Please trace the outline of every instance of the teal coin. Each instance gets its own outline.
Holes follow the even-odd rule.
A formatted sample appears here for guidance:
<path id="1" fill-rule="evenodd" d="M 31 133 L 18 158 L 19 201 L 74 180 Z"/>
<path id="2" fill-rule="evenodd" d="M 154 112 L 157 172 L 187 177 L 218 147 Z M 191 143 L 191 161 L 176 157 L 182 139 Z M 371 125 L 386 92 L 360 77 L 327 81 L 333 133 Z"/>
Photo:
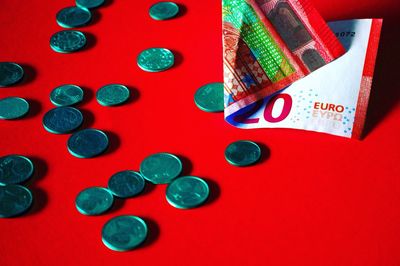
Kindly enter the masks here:
<path id="1" fill-rule="evenodd" d="M 62 27 L 67 28 L 71 28 L 80 27 L 85 25 L 90 22 L 92 16 L 90 11 L 86 8 L 83 8 L 75 6 L 73 7 L 68 7 L 64 8 L 57 13 L 56 18 L 58 24 Z"/>
<path id="2" fill-rule="evenodd" d="M 244 140 L 242 141 L 237 141 L 232 143 L 226 148 L 225 153 L 225 157 L 228 162 L 233 165 L 238 166 L 247 166 L 256 163 L 260 159 L 261 155 L 261 149 L 258 144 L 251 141 Z"/>
<path id="3" fill-rule="evenodd" d="M 31 191 L 25 187 L 20 185 L 8 184 L 10 185 L 0 186 L 0 218 L 7 218 L 17 216 L 22 214 L 26 212 L 31 206 L 33 201 L 33 197 Z"/>
<path id="4" fill-rule="evenodd" d="M 182 164 L 180 159 L 176 156 L 172 154 L 168 153 L 158 153 L 150 156 L 144 159 L 141 163 L 140 168 L 140 172 L 145 179 L 155 184 L 165 184 L 170 183 L 174 179 L 179 176 L 182 170 Z"/>
<path id="5" fill-rule="evenodd" d="M 75 202 L 77 210 L 82 214 L 87 215 L 99 215 L 104 213 L 112 207 L 114 200 L 112 193 L 108 190 L 104 188 L 100 187 L 92 187 L 85 189 L 79 193 L 77 197 Z"/>
<path id="6" fill-rule="evenodd" d="M 65 31 L 61 31 L 57 32 L 51 36 L 50 43 L 50 47 L 55 51 L 61 53 L 69 53 L 77 51 L 83 48 L 86 44 L 86 38 L 84 34 L 82 32 L 74 30 L 63 30 Z"/>
<path id="7" fill-rule="evenodd" d="M 108 189 L 116 196 L 122 198 L 126 198 L 135 196 L 142 192 L 145 186 L 145 181 L 141 174 L 134 171 L 122 171 L 117 173 L 110 177 L 108 184 Z"/>
<path id="8" fill-rule="evenodd" d="M 50 95 L 50 101 L 55 105 L 59 107 L 64 106 L 71 106 L 76 104 L 82 102 L 84 93 L 82 89 L 78 86 L 74 85 L 67 84 L 69 85 L 63 85 L 53 89 Z"/>
<path id="9" fill-rule="evenodd" d="M 102 233 L 102 241 L 106 247 L 112 250 L 117 251 L 126 251 L 131 250 L 135 248 L 145 241 L 147 236 L 148 230 L 147 226 L 144 220 L 136 216 L 121 215 L 123 216 L 118 216 L 111 219 L 103 226 Z"/>
<path id="10" fill-rule="evenodd" d="M 24 182 L 30 178 L 33 174 L 34 170 L 34 166 L 31 160 L 25 156 L 17 155 L 9 155 L 0 158 L 0 185 L 15 184 L 19 184 Z"/>
<path id="11" fill-rule="evenodd" d="M 76 0 L 76 4 L 78 7 L 90 9 L 99 7 L 103 5 L 104 4 L 104 0 Z"/>
<path id="12" fill-rule="evenodd" d="M 7 120 L 20 118 L 27 114 L 29 110 L 29 104 L 25 99 L 17 97 L 7 97 L 9 98 L 4 98 L 0 100 L 0 119 L 5 119 Z"/>
<path id="13" fill-rule="evenodd" d="M 197 107 L 204 111 L 209 112 L 220 112 L 224 111 L 224 87 L 223 83 L 211 83 L 203 86 L 198 89 L 195 94 L 194 99 L 195 103 Z"/>
<path id="14" fill-rule="evenodd" d="M 140 68 L 145 71 L 152 72 L 158 72 L 166 70 L 172 67 L 174 63 L 174 54 L 169 50 L 165 48 L 151 48 L 146 50 L 145 50 L 140 53 L 137 59 L 137 63 Z"/>
<path id="15" fill-rule="evenodd" d="M 0 62 L 0 87 L 4 87 L 13 85 L 19 82 L 23 78 L 24 72 L 23 68 L 19 65 L 15 63 L 9 62 Z"/>
<path id="16" fill-rule="evenodd" d="M 83 116 L 81 112 L 77 109 L 72 107 L 59 107 L 52 109 L 45 114 L 42 121 L 44 127 L 48 132 L 56 134 L 64 134 L 69 133 L 75 130 L 81 126 L 83 122 Z"/>
<path id="17" fill-rule="evenodd" d="M 120 105 L 127 101 L 129 99 L 130 93 L 129 89 L 126 86 L 118 84 L 112 84 L 101 87 L 96 93 L 96 98 L 99 104 L 100 104 L 104 106 L 113 106 Z"/>
<path id="18" fill-rule="evenodd" d="M 74 156 L 80 158 L 91 158 L 99 155 L 107 149 L 109 142 L 107 135 L 103 132 L 99 130 L 95 129 L 85 129 L 77 132 L 70 136 L 68 140 L 67 145 L 69 152 Z"/>
<path id="19" fill-rule="evenodd" d="M 173 206 L 177 208 L 184 209 L 193 208 L 198 206 L 204 203 L 207 199 L 209 195 L 209 188 L 207 183 L 202 179 L 197 177 L 191 176 L 183 176 L 185 177 L 180 177 L 172 181 L 168 186 L 166 192 L 166 198 L 169 203 Z"/>
<path id="20" fill-rule="evenodd" d="M 172 2 L 160 2 L 151 6 L 149 13 L 151 17 L 152 18 L 156 20 L 164 20 L 169 19 L 174 17 L 178 14 L 179 10 L 179 9 L 178 5 Z"/>

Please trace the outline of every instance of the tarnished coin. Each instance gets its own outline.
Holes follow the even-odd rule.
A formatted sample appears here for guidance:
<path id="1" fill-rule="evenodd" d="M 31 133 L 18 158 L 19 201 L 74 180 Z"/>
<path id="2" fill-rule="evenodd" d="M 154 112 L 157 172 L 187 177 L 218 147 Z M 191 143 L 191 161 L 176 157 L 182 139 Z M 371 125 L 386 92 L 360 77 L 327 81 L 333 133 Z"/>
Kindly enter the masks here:
<path id="1" fill-rule="evenodd" d="M 85 25 L 90 22 L 92 15 L 91 17 L 91 12 L 86 8 L 76 7 L 78 6 L 74 6 L 72 7 L 68 7 L 64 8 L 57 13 L 56 18 L 58 24 L 62 27 L 67 28 L 71 28 L 80 27 Z"/>
<path id="2" fill-rule="evenodd" d="M 17 97 L 8 97 L 0 100 L 0 119 L 5 119 L 7 120 L 20 118 L 27 114 L 29 110 L 29 104 L 25 99 Z"/>
<path id="3" fill-rule="evenodd" d="M 122 171 L 115 174 L 109 179 L 108 184 L 108 189 L 116 196 L 121 198 L 125 198 L 132 197 L 142 192 L 145 186 L 145 181 L 141 174 L 134 171 Z"/>
<path id="4" fill-rule="evenodd" d="M 199 88 L 195 94 L 194 99 L 195 103 L 197 107 L 204 111 L 209 112 L 220 112 L 224 111 L 224 87 L 223 83 L 211 83 L 203 86 Z"/>
<path id="5" fill-rule="evenodd" d="M 64 134 L 69 133 L 75 130 L 81 126 L 83 122 L 83 117 L 81 112 L 77 109 L 73 107 L 59 107 L 52 109 L 45 114 L 42 122 L 44 127 L 48 132 L 58 134 Z"/>
<path id="6" fill-rule="evenodd" d="M 136 216 L 123 215 L 115 217 L 110 220 L 103 226 L 102 233 L 102 240 L 105 246 L 112 250 L 117 251 L 126 251 L 131 250 L 138 246 L 145 241 L 147 236 L 148 230 L 147 226 L 144 220 Z"/>
<path id="7" fill-rule="evenodd" d="M 22 214 L 28 210 L 31 206 L 33 201 L 33 197 L 31 191 L 25 187 L 20 185 L 8 184 L 10 185 L 0 186 L 0 218 L 5 218 L 17 216 Z"/>
<path id="8" fill-rule="evenodd" d="M 86 38 L 85 36 L 82 32 L 74 30 L 63 30 L 65 31 L 61 31 L 57 32 L 51 36 L 50 43 L 51 48 L 55 51 L 61 53 L 68 53 L 80 50 L 81 49 L 86 45 Z"/>
<path id="9" fill-rule="evenodd" d="M 99 7 L 103 5 L 104 4 L 104 0 L 76 0 L 76 4 L 78 7 L 90 9 Z"/>
<path id="10" fill-rule="evenodd" d="M 109 141 L 107 135 L 103 132 L 99 130 L 95 129 L 85 129 L 77 132 L 70 136 L 67 144 L 69 152 L 74 156 L 80 158 L 89 158 L 94 157 L 101 154 L 107 149 Z"/>
<path id="11" fill-rule="evenodd" d="M 56 89 L 53 89 L 50 95 L 50 101 L 55 105 L 59 107 L 64 106 L 69 106 L 74 105 L 81 102 L 83 100 L 83 96 L 84 92 L 83 91 L 79 86 L 67 84 L 68 85 L 64 85 L 54 88 Z"/>
<path id="12" fill-rule="evenodd" d="M 151 6 L 149 13 L 151 17 L 152 18 L 156 20 L 164 20 L 169 19 L 174 17 L 178 14 L 179 10 L 179 9 L 178 5 L 172 2 L 160 2 Z"/>
<path id="13" fill-rule="evenodd" d="M 137 59 L 137 63 L 140 68 L 145 71 L 152 72 L 159 72 L 168 69 L 172 67 L 174 63 L 174 57 L 173 53 L 169 50 L 164 48 L 150 48 L 140 53 Z"/>
<path id="14" fill-rule="evenodd" d="M 114 106 L 119 105 L 125 102 L 129 99 L 130 93 L 129 89 L 126 86 L 118 84 L 112 84 L 101 87 L 96 93 L 96 98 L 99 104 L 103 105 L 104 106 Z"/>
<path id="15" fill-rule="evenodd" d="M 238 141 L 232 143 L 226 148 L 225 153 L 225 157 L 228 162 L 233 165 L 238 166 L 247 166 L 256 163 L 260 159 L 261 155 L 261 149 L 255 142 L 244 140 Z"/>
<path id="16" fill-rule="evenodd" d="M 23 78 L 24 72 L 23 68 L 19 65 L 15 63 L 9 62 L 0 62 L 0 87 L 4 87 L 13 85 L 17 83 Z"/>
<path id="17" fill-rule="evenodd" d="M 15 184 L 19 184 L 24 182 L 30 178 L 33 174 L 34 170 L 34 166 L 31 160 L 24 156 L 18 155 L 8 155 L 0 158 L 0 185 Z"/>
<path id="18" fill-rule="evenodd" d="M 114 200 L 112 193 L 106 189 L 101 187 L 92 187 L 85 189 L 79 193 L 77 197 L 75 202 L 77 210 L 82 214 L 87 215 L 98 215 L 102 214 L 107 211 L 112 207 Z"/>
<path id="19" fill-rule="evenodd" d="M 209 195 L 209 188 L 207 183 L 202 179 L 197 177 L 191 176 L 186 176 L 177 178 L 170 183 L 167 188 L 166 193 L 166 198 L 169 203 L 176 208 L 185 209 L 197 207 L 206 201 Z"/>
<path id="20" fill-rule="evenodd" d="M 140 172 L 145 179 L 155 184 L 165 184 L 170 183 L 174 179 L 179 176 L 182 170 L 182 164 L 180 159 L 176 156 L 172 154 L 168 153 L 158 153 L 150 156 L 144 159 L 141 163 L 140 168 Z"/>

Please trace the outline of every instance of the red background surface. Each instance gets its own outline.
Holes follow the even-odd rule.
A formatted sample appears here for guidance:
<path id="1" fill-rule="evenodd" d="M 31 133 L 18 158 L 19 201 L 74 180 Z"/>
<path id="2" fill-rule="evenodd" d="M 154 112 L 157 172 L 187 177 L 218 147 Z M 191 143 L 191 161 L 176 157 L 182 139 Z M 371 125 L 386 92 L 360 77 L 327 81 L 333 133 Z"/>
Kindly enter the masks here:
<path id="1" fill-rule="evenodd" d="M 153 21 L 148 15 L 148 9 L 155 1 L 109 0 L 107 5 L 95 12 L 94 24 L 81 29 L 90 35 L 89 49 L 73 54 L 57 54 L 49 48 L 49 37 L 61 28 L 56 24 L 55 15 L 61 8 L 72 5 L 73 0 L 42 1 L 0 0 L 0 61 L 13 61 L 23 64 L 26 70 L 26 78 L 21 85 L 0 90 L 0 97 L 21 96 L 30 100 L 32 109 L 28 117 L 14 121 L 0 121 L 0 155 L 19 153 L 31 157 L 38 168 L 29 186 L 34 191 L 35 205 L 24 217 L 0 220 L 0 265 L 394 265 L 400 265 L 400 193 L 399 138 L 400 122 L 398 64 L 399 31 L 397 17 L 400 13 L 398 0 L 373 0 L 369 1 L 341 0 L 331 1 L 313 0 L 325 19 L 384 17 L 384 23 L 369 113 L 366 139 L 359 141 L 310 132 L 280 129 L 241 130 L 224 123 L 223 114 L 211 114 L 200 111 L 193 103 L 193 95 L 197 88 L 208 82 L 222 81 L 221 30 L 221 8 L 219 0 L 197 1 L 178 1 L 184 7 L 182 16 L 169 21 Z M 211 199 L 205 206 L 192 210 L 177 210 L 165 201 L 165 186 L 148 186 L 144 195 L 118 203 L 110 213 L 96 217 L 83 216 L 76 211 L 74 201 L 78 192 L 89 186 L 106 186 L 109 177 L 115 172 L 126 169 L 138 170 L 141 160 L 149 154 L 163 151 L 175 153 L 184 158 L 184 174 L 191 174 L 206 178 L 211 184 Z M 86 89 L 85 101 L 81 106 L 85 116 L 85 125 L 107 131 L 111 136 L 111 148 L 106 154 L 94 159 L 79 159 L 71 156 L 66 149 L 67 135 L 54 135 L 45 131 L 41 123 L 43 114 L 53 107 L 48 97 L 52 88 L 65 83 L 78 84 Z M 107 220 L 119 214 L 131 214 L 144 217 L 149 224 L 150 234 L 144 246 L 131 252 L 121 253 L 110 251 L 101 243 L 101 228 Z M 239 168 L 228 165 L 224 158 L 224 149 L 231 142 L 240 139 L 250 139 L 265 145 L 264 160 L 253 167 Z M 177 54 L 176 68 L 160 73 L 145 73 L 136 66 L 136 56 L 143 49 L 156 46 L 170 48 Z M 108 83 L 127 84 L 133 91 L 133 99 L 128 105 L 112 108 L 101 107 L 94 98 L 95 90 Z"/>

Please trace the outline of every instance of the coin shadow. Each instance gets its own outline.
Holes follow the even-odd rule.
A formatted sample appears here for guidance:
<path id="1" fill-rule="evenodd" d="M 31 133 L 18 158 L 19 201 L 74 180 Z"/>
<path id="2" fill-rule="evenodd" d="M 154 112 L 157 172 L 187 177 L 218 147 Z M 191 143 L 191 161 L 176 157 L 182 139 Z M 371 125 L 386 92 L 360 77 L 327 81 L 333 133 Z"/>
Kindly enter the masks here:
<path id="1" fill-rule="evenodd" d="M 100 12 L 98 10 L 94 9 L 91 10 L 92 17 L 90 23 L 89 21 L 89 25 L 95 24 L 99 22 L 100 21 L 102 16 Z"/>
<path id="2" fill-rule="evenodd" d="M 88 50 L 92 48 L 96 45 L 97 41 L 97 38 L 93 34 L 88 32 L 84 32 L 84 33 L 86 37 L 86 45 L 84 49 L 82 50 Z"/>
<path id="3" fill-rule="evenodd" d="M 256 163 L 262 163 L 269 159 L 271 155 L 271 151 L 269 147 L 262 143 L 258 143 L 257 141 L 257 145 L 260 147 L 261 151 L 261 156 L 258 162 Z"/>
<path id="4" fill-rule="evenodd" d="M 214 180 L 207 178 L 202 177 L 203 181 L 204 179 L 208 185 L 209 189 L 209 195 L 206 201 L 203 205 L 209 205 L 215 202 L 220 196 L 221 192 L 220 187 Z"/>
<path id="5" fill-rule="evenodd" d="M 123 208 L 121 207 L 123 207 L 125 203 L 125 199 L 116 197 L 114 197 L 114 201 L 112 206 L 109 212 L 110 213 L 116 212 L 121 209 Z"/>
<path id="6" fill-rule="evenodd" d="M 25 216 L 35 215 L 36 214 L 41 212 L 47 204 L 48 202 L 48 197 L 47 192 L 40 188 L 33 186 L 29 188 L 31 190 L 33 197 L 33 202 L 31 207 L 27 212 Z"/>
<path id="7" fill-rule="evenodd" d="M 174 67 L 176 67 L 182 64 L 183 62 L 183 57 L 182 53 L 179 52 L 179 51 L 171 49 L 171 51 L 174 55 Z"/>
<path id="8" fill-rule="evenodd" d="M 175 18 L 184 17 L 182 16 L 186 15 L 187 11 L 187 7 L 183 4 L 181 3 L 177 3 L 177 4 L 179 8 L 179 12 L 176 16 Z"/>
<path id="9" fill-rule="evenodd" d="M 145 186 L 143 190 L 137 197 L 143 196 L 148 194 L 152 192 L 155 189 L 156 185 L 150 182 L 146 181 L 145 182 Z"/>
<path id="10" fill-rule="evenodd" d="M 83 99 L 81 103 L 78 104 L 80 105 L 84 105 L 90 102 L 94 97 L 94 92 L 90 89 L 89 88 L 84 86 L 80 86 L 84 93 L 83 95 Z"/>
<path id="11" fill-rule="evenodd" d="M 127 86 L 128 90 L 129 88 L 130 94 L 130 95 L 127 101 L 121 105 L 129 104 L 135 102 L 140 98 L 140 94 L 139 90 L 138 90 L 135 88 L 131 86 Z"/>
<path id="12" fill-rule="evenodd" d="M 34 172 L 32 178 L 28 181 L 30 185 L 31 185 L 37 181 L 40 180 L 45 177 L 48 171 L 48 166 L 46 162 L 42 159 L 38 157 L 34 156 L 28 156 L 28 157 L 32 162 L 34 166 Z"/>
<path id="13" fill-rule="evenodd" d="M 24 99 L 29 103 L 29 109 L 28 113 L 23 117 L 26 118 L 30 118 L 34 117 L 40 113 L 42 109 L 42 104 L 37 100 L 29 98 Z"/>
<path id="14" fill-rule="evenodd" d="M 114 0 L 105 0 L 103 4 L 104 5 L 102 5 L 99 7 L 97 8 L 102 8 L 105 7 L 103 8 L 110 6 L 112 3 L 113 5 Z"/>
<path id="15" fill-rule="evenodd" d="M 146 238 L 144 242 L 139 248 L 144 248 L 149 246 L 155 242 L 159 237 L 160 233 L 160 229 L 157 223 L 152 219 L 148 217 L 141 217 L 145 222 L 147 226 L 148 230 L 148 233 Z"/>
<path id="16" fill-rule="evenodd" d="M 37 73 L 36 69 L 31 65 L 27 64 L 23 63 L 25 64 L 20 64 L 24 71 L 24 75 L 22 79 L 18 84 L 22 85 L 25 84 L 32 82 L 36 79 Z"/>
<path id="17" fill-rule="evenodd" d="M 183 176 L 187 176 L 191 174 L 193 167 L 193 165 L 191 161 L 186 156 L 179 154 L 175 155 L 181 160 L 182 164 L 182 170 L 180 175 Z"/>
<path id="18" fill-rule="evenodd" d="M 78 109 L 81 111 L 83 118 L 83 122 L 81 126 L 80 125 L 80 129 L 90 128 L 94 123 L 95 122 L 95 118 L 94 114 L 90 111 L 86 109 Z"/>
<path id="19" fill-rule="evenodd" d="M 121 141 L 120 140 L 119 136 L 112 132 L 108 131 L 104 131 L 107 135 L 109 140 L 109 144 L 108 148 L 105 153 L 106 154 L 110 154 L 116 151 L 120 146 Z"/>

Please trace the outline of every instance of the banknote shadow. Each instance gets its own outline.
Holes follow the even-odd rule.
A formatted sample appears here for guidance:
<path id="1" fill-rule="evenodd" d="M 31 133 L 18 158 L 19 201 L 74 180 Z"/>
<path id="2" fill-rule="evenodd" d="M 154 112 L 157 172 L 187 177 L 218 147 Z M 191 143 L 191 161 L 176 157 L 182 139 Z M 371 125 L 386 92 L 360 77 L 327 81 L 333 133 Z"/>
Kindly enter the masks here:
<path id="1" fill-rule="evenodd" d="M 32 66 L 33 65 L 22 63 L 24 64 L 20 64 L 24 71 L 24 75 L 22 81 L 16 85 L 20 84 L 21 85 L 33 82 L 36 79 L 37 73 L 36 69 Z"/>
<path id="2" fill-rule="evenodd" d="M 148 247 L 149 246 L 155 242 L 159 237 L 160 233 L 160 228 L 156 222 L 152 218 L 146 217 L 142 217 L 144 221 L 145 221 L 148 228 L 148 234 L 144 242 L 140 247 L 139 245 L 139 249 Z"/>
<path id="3" fill-rule="evenodd" d="M 105 153 L 106 154 L 110 154 L 116 151 L 120 146 L 121 142 L 119 136 L 114 133 L 110 131 L 104 131 L 107 135 L 109 140 L 109 144 L 108 148 Z"/>
<path id="4" fill-rule="evenodd" d="M 84 93 L 83 99 L 81 103 L 79 103 L 79 106 L 84 105 L 85 105 L 91 101 L 93 100 L 94 96 L 94 92 L 92 90 L 85 86 L 80 86 L 82 89 Z"/>
<path id="5" fill-rule="evenodd" d="M 209 187 L 209 194 L 208 198 L 204 204 L 205 205 L 209 205 L 215 202 L 220 196 L 221 192 L 220 187 L 214 180 L 207 178 L 202 177 L 207 183 Z"/>
<path id="6" fill-rule="evenodd" d="M 80 129 L 91 128 L 95 121 L 95 117 L 93 113 L 90 111 L 86 109 L 78 109 L 81 111 L 83 118 L 83 122 L 80 128 Z"/>
<path id="7" fill-rule="evenodd" d="M 177 154 L 176 156 L 181 160 L 182 164 L 182 169 L 181 176 L 187 176 L 191 174 L 193 167 L 193 165 L 191 161 L 185 156 L 181 154 Z"/>
<path id="8" fill-rule="evenodd" d="M 29 98 L 24 98 L 28 101 L 29 105 L 29 110 L 27 114 L 24 118 L 29 118 L 27 119 L 34 117 L 40 113 L 42 109 L 42 103 L 37 100 Z"/>

